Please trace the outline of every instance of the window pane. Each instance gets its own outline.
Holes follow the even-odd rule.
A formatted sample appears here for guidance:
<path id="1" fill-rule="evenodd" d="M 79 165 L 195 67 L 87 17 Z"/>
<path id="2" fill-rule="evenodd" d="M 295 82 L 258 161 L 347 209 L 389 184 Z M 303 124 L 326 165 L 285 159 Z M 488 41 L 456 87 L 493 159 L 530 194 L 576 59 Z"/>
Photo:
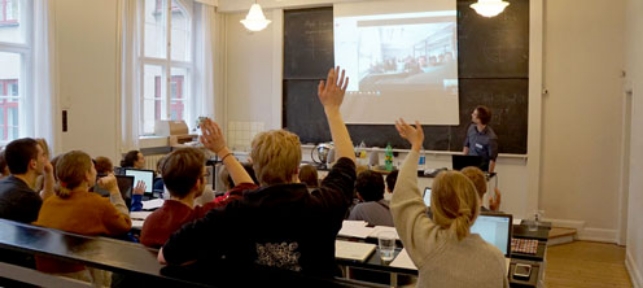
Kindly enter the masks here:
<path id="1" fill-rule="evenodd" d="M 190 61 L 191 49 L 190 49 L 192 41 L 191 40 L 191 20 L 189 16 L 182 8 L 176 0 L 172 0 L 172 4 L 171 33 L 171 52 L 172 60 L 186 61 Z"/>
<path id="2" fill-rule="evenodd" d="M 20 100 L 20 82 L 19 80 L 22 73 L 21 69 L 22 65 L 22 58 L 20 54 L 14 53 L 0 52 L 0 130 L 0 141 L 5 142 L 19 138 L 19 134 L 20 122 L 19 118 Z M 0 27 L 0 35 L 2 32 L 3 27 Z"/>
<path id="3" fill-rule="evenodd" d="M 166 49 L 167 43 L 166 39 L 167 27 L 167 0 L 145 0 L 145 15 L 144 19 L 145 23 L 144 25 L 145 29 L 144 33 L 145 37 L 144 42 L 144 54 L 146 57 L 163 58 L 167 58 Z"/>
<path id="4" fill-rule="evenodd" d="M 26 0 L 0 0 L 0 42 L 24 43 L 26 38 L 25 35 L 26 31 L 24 23 L 24 8 L 26 4 Z"/>
<path id="5" fill-rule="evenodd" d="M 164 71 L 163 66 L 153 65 L 144 65 L 143 95 L 144 101 L 142 109 L 143 113 L 143 134 L 150 134 L 154 132 L 154 125 L 156 120 L 167 119 L 164 114 L 165 108 L 162 99 L 165 99 L 164 95 L 166 95 L 166 89 Z"/>
<path id="6" fill-rule="evenodd" d="M 187 85 L 188 73 L 187 69 L 181 68 L 172 68 L 171 71 L 172 72 L 171 83 L 170 81 L 171 87 L 170 116 L 172 120 L 186 120 L 186 123 L 191 123 L 185 119 L 186 113 L 185 108 L 185 100 L 189 99 L 188 94 L 187 94 L 189 90 Z"/>

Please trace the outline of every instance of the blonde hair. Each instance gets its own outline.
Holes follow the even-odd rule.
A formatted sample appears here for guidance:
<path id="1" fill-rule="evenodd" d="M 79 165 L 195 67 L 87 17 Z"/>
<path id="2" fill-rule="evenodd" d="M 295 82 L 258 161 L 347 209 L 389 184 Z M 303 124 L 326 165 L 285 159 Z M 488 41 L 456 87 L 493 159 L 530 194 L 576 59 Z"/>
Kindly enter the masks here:
<path id="1" fill-rule="evenodd" d="M 470 233 L 470 227 L 474 222 L 478 215 L 480 210 L 478 197 L 473 183 L 463 174 L 457 171 L 447 171 L 439 174 L 434 180 L 432 185 L 431 206 L 434 222 L 444 229 L 450 229 L 457 235 L 458 241 L 466 238 Z"/>
<path id="2" fill-rule="evenodd" d="M 261 185 L 270 185 L 284 183 L 291 183 L 293 179 L 293 175 L 297 174 L 298 168 L 302 158 L 300 141 L 298 136 L 290 132 L 283 130 L 270 130 L 272 131 L 263 132 L 255 136 L 252 142 L 252 150 L 250 155 L 253 160 L 253 168 Z"/>
<path id="3" fill-rule="evenodd" d="M 77 150 L 73 150 L 62 155 L 56 162 L 56 173 L 60 186 L 56 191 L 56 195 L 62 198 L 66 198 L 70 196 L 71 190 L 81 185 L 85 181 L 86 173 L 90 172 L 93 165 L 91 157 L 85 152 Z"/>
<path id="4" fill-rule="evenodd" d="M 486 177 L 482 171 L 482 170 L 476 167 L 470 166 L 471 167 L 466 167 L 461 170 L 462 173 L 473 182 L 474 186 L 476 189 L 479 197 L 482 199 L 487 191 Z"/>

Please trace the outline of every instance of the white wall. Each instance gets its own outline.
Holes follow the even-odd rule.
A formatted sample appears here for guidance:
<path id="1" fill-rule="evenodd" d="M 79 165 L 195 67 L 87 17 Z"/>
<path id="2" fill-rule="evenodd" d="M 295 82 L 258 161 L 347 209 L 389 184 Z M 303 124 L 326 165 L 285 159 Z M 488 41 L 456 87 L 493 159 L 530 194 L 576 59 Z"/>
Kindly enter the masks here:
<path id="1" fill-rule="evenodd" d="M 547 1 L 545 12 L 545 71 L 544 84 L 550 94 L 543 99 L 543 132 L 541 187 L 540 207 L 545 210 L 546 218 L 562 220 L 576 220 L 585 222 L 585 229 L 579 231 L 581 238 L 603 241 L 615 241 L 617 231 L 621 149 L 623 92 L 621 74 L 624 67 L 623 57 L 624 49 L 624 1 L 587 0 L 580 5 L 574 0 Z"/>
<path id="2" fill-rule="evenodd" d="M 632 104 L 630 144 L 629 189 L 629 210 L 627 236 L 626 262 L 634 287 L 643 287 L 643 208 L 643 176 L 643 130 L 639 127 L 643 121 L 643 54 L 643 19 L 643 1 L 637 0 L 628 0 L 626 8 L 627 28 L 627 37 L 625 58 L 627 64 L 626 69 L 627 73 L 626 90 L 632 90 Z"/>
<path id="3" fill-rule="evenodd" d="M 116 146 L 119 135 L 116 123 L 116 100 L 118 96 L 117 83 L 117 0 L 59 0 L 55 2 L 56 34 L 57 85 L 61 101 L 61 107 L 68 110 L 68 132 L 62 134 L 62 151 L 81 149 L 93 156 L 103 155 L 115 160 L 119 159 Z"/>

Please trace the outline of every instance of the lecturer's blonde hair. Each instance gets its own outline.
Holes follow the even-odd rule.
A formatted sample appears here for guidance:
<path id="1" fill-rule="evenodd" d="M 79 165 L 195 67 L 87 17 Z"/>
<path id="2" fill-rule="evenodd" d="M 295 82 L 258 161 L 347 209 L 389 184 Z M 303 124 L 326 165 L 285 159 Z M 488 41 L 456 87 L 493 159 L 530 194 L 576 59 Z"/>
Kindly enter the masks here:
<path id="1" fill-rule="evenodd" d="M 479 200 L 476 189 L 471 181 L 459 171 L 448 171 L 439 174 L 434 180 L 432 185 L 431 206 L 434 222 L 444 229 L 449 229 L 457 235 L 458 241 L 466 238 L 470 233 L 470 229 L 478 215 L 480 210 L 479 204 Z"/>
<path id="2" fill-rule="evenodd" d="M 259 134 L 255 136 L 251 144 L 252 150 L 250 155 L 253 161 L 253 168 L 258 179 L 261 185 L 269 185 L 285 183 L 291 183 L 293 180 L 293 175 L 296 175 L 302 158 L 300 141 L 297 135 L 284 130 L 271 130 Z"/>

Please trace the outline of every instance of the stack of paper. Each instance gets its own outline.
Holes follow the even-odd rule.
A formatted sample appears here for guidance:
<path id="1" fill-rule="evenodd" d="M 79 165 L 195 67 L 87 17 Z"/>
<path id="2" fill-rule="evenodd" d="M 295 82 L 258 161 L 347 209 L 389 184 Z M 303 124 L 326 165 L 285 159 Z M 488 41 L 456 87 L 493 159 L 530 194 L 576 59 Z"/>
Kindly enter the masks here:
<path id="1" fill-rule="evenodd" d="M 163 205 L 164 201 L 163 199 L 151 199 L 153 200 L 143 201 L 142 202 L 143 208 L 141 209 L 146 210 L 151 210 L 160 208 Z"/>
<path id="2" fill-rule="evenodd" d="M 368 237 L 372 234 L 374 228 L 366 227 L 367 223 L 364 221 L 358 221 L 344 220 L 342 227 L 338 234 L 340 236 L 348 237 L 352 237 L 364 239 Z"/>
<path id="3" fill-rule="evenodd" d="M 376 245 L 374 244 L 358 242 L 352 242 L 346 241 L 336 240 L 336 244 L 335 257 L 340 259 L 355 260 L 363 262 L 375 251 Z"/>

